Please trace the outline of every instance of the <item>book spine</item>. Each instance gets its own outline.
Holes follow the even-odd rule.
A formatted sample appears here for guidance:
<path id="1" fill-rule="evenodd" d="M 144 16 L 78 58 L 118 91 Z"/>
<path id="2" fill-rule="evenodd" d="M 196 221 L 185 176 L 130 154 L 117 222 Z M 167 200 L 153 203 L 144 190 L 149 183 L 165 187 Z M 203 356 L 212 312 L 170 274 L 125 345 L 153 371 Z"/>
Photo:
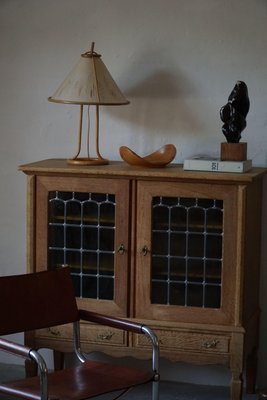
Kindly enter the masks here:
<path id="1" fill-rule="evenodd" d="M 216 172 L 233 172 L 240 173 L 245 172 L 251 168 L 251 164 L 249 163 L 237 162 L 232 162 L 226 161 L 228 162 L 213 160 L 185 160 L 184 165 L 184 169 L 187 170 L 194 170 Z"/>

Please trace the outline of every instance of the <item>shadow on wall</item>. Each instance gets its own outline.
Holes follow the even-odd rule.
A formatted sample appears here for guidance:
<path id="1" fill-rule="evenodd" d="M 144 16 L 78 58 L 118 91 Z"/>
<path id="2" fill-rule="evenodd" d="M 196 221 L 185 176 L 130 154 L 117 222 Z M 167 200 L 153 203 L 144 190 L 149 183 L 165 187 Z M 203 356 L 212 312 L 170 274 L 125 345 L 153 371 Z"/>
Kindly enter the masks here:
<path id="1" fill-rule="evenodd" d="M 117 82 L 123 93 L 130 101 L 130 105 L 126 107 L 107 107 L 107 111 L 114 117 L 126 122 L 145 132 L 149 135 L 156 131 L 174 134 L 181 132 L 189 134 L 198 130 L 203 124 L 199 121 L 193 105 L 195 100 L 201 97 L 197 89 L 190 80 L 176 68 L 175 64 L 165 60 L 165 64 L 174 65 L 173 69 L 161 64 L 163 63 L 157 52 L 150 55 L 145 55 L 140 63 L 136 60 L 132 63 L 132 67 L 120 77 L 120 82 Z"/>

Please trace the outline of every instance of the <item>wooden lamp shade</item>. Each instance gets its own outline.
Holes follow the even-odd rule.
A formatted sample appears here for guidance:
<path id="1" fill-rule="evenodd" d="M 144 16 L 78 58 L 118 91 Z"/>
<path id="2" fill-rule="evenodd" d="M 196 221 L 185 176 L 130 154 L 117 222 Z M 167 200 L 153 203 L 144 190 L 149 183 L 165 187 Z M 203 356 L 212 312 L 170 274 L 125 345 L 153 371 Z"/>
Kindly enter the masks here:
<path id="1" fill-rule="evenodd" d="M 47 99 L 51 102 L 67 104 L 75 104 L 80 105 L 80 120 L 78 138 L 78 147 L 77 152 L 73 158 L 68 160 L 68 163 L 74 164 L 91 165 L 99 165 L 108 164 L 109 161 L 102 157 L 99 150 L 99 105 L 125 105 L 130 103 L 122 93 L 111 76 L 105 65 L 101 59 L 101 55 L 94 52 L 94 41 L 91 46 L 91 50 L 81 55 L 81 58 L 53 95 Z M 96 153 L 97 157 L 93 158 L 89 157 L 89 148 L 88 151 L 88 157 L 79 157 L 81 149 L 82 130 L 83 110 L 84 105 L 96 105 Z M 88 149 L 89 147 L 89 136 L 88 138 Z"/>

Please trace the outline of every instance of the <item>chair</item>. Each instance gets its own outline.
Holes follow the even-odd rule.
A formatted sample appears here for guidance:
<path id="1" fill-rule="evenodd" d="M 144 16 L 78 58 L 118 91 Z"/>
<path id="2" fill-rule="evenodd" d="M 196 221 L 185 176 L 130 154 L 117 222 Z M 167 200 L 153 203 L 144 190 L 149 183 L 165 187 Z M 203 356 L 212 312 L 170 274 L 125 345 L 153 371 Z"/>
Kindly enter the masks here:
<path id="1" fill-rule="evenodd" d="M 1 316 L 0 335 L 5 335 L 69 323 L 73 323 L 74 351 L 80 363 L 72 368 L 67 368 L 53 372 L 48 372 L 46 364 L 43 358 L 37 350 L 0 338 L 0 349 L 36 362 L 38 366 L 38 376 L 17 381 L 0 384 L 0 393 L 18 398 L 37 400 L 77 400 L 88 399 L 98 395 L 120 390 L 125 391 L 134 386 L 143 384 L 152 381 L 152 400 L 158 400 L 159 370 L 158 364 L 159 350 L 157 337 L 149 327 L 129 321 L 78 309 L 75 298 L 69 267 L 53 270 L 21 275 L 0 277 L 0 310 Z M 150 339 L 152 346 L 152 371 L 142 371 L 122 366 L 117 366 L 86 359 L 80 348 L 80 337 L 79 324 L 80 320 L 84 320 L 139 334 L 144 334 Z"/>

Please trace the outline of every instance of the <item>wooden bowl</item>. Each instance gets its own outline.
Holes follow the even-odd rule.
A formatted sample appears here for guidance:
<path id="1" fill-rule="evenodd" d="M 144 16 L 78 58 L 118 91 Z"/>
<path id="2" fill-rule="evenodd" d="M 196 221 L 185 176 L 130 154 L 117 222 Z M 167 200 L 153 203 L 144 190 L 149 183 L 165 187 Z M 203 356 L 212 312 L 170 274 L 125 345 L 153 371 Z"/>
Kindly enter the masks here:
<path id="1" fill-rule="evenodd" d="M 166 144 L 158 150 L 144 157 L 141 157 L 129 148 L 125 146 L 120 146 L 120 155 L 122 159 L 126 162 L 131 165 L 145 167 L 153 168 L 164 167 L 168 164 L 175 158 L 176 152 L 176 147 L 172 144 Z"/>

